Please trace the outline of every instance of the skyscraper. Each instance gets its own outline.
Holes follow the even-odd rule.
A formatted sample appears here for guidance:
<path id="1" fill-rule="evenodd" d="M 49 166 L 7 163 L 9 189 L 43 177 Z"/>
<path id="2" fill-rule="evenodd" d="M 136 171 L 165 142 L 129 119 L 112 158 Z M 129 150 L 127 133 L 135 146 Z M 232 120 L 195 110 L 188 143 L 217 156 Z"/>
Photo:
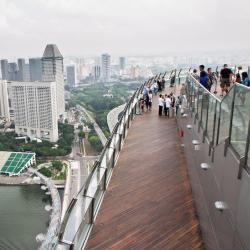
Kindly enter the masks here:
<path id="1" fill-rule="evenodd" d="M 57 108 L 56 99 L 56 82 L 10 82 L 11 100 L 14 108 L 15 126 L 15 131 L 17 134 L 27 136 L 31 138 L 39 138 L 55 142 L 58 140 Z"/>
<path id="2" fill-rule="evenodd" d="M 119 60 L 120 70 L 125 70 L 126 66 L 126 58 L 124 57 L 120 57 Z"/>
<path id="3" fill-rule="evenodd" d="M 8 121 L 10 121 L 10 116 L 9 105 L 8 96 L 7 81 L 5 80 L 0 80 L 0 117 L 4 118 Z"/>
<path id="4" fill-rule="evenodd" d="M 15 80 L 20 81 L 24 81 L 24 77 L 25 65 L 25 59 L 19 58 L 18 61 L 18 70 L 17 79 Z"/>
<path id="5" fill-rule="evenodd" d="M 4 80 L 8 80 L 8 62 L 5 58 L 4 60 L 1 60 L 1 69 L 2 79 Z"/>
<path id="6" fill-rule="evenodd" d="M 42 63 L 41 58 L 30 58 L 29 61 L 30 80 L 31 81 L 42 81 Z"/>
<path id="7" fill-rule="evenodd" d="M 75 65 L 71 65 L 66 67 L 67 75 L 67 84 L 71 87 L 73 88 L 77 86 L 77 80 L 76 69 Z"/>
<path id="8" fill-rule="evenodd" d="M 101 73 L 101 67 L 99 65 L 95 65 L 93 69 L 94 79 L 96 81 L 100 79 Z"/>
<path id="9" fill-rule="evenodd" d="M 42 59 L 42 80 L 46 82 L 50 82 L 52 81 L 56 83 L 57 106 L 57 110 L 58 116 L 63 114 L 65 110 L 64 90 L 64 86 L 63 65 L 63 57 L 60 52 L 56 45 L 52 44 L 50 44 L 46 46 Z"/>
<path id="10" fill-rule="evenodd" d="M 17 63 L 13 62 L 12 63 L 8 63 L 8 78 L 6 78 L 10 81 L 17 81 L 18 79 L 18 67 Z"/>
<path id="11" fill-rule="evenodd" d="M 102 78 L 104 82 L 108 82 L 110 81 L 111 69 L 110 64 L 111 66 L 111 56 L 108 54 L 103 54 L 102 57 Z"/>

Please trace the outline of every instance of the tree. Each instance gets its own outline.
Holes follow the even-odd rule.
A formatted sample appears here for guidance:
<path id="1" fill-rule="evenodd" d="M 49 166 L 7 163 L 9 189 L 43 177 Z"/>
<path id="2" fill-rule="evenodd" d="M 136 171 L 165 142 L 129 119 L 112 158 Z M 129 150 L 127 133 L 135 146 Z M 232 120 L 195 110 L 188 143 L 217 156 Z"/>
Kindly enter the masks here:
<path id="1" fill-rule="evenodd" d="M 58 172 L 62 170 L 63 166 L 62 162 L 60 161 L 53 161 L 52 164 L 52 169 L 54 169 L 58 171 Z"/>

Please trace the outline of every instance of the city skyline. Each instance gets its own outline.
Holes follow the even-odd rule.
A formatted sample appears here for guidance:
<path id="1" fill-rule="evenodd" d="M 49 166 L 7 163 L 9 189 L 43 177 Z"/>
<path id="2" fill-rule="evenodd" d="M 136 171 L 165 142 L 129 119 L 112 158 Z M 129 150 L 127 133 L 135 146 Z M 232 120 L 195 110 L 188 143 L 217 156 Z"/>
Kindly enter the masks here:
<path id="1" fill-rule="evenodd" d="M 144 1 L 140 0 L 134 1 L 129 4 L 123 0 L 111 0 L 105 1 L 95 0 L 73 1 L 55 0 L 48 2 L 26 0 L 22 1 L 12 0 L 8 1 L 2 0 L 0 4 L 0 32 L 1 44 L 0 53 L 2 58 L 22 57 L 26 55 L 30 57 L 35 57 L 41 53 L 40 48 L 49 43 L 54 43 L 58 45 L 65 56 L 76 55 L 99 55 L 106 52 L 115 56 L 123 55 L 127 56 L 134 55 L 164 55 L 174 53 L 201 53 L 208 51 L 249 50 L 250 35 L 245 31 L 250 20 L 250 9 L 248 0 L 240 0 L 236 3 L 231 3 L 225 0 L 200 1 L 196 0 L 184 1 L 180 4 L 173 0 L 150 0 Z"/>

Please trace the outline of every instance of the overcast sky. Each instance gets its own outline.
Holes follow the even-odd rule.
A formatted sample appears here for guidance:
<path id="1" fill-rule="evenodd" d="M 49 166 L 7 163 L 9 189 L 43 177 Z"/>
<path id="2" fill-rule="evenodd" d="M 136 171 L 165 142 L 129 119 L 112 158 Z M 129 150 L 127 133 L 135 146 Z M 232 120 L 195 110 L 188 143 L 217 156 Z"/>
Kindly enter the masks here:
<path id="1" fill-rule="evenodd" d="M 197 51 L 210 50 L 250 49 L 250 0 L 119 0 L 0 0 L 0 58 L 41 56 L 46 44 L 51 43 L 57 44 L 63 55 L 98 55 L 105 51 L 115 55 L 155 55 L 179 52 L 183 53 L 192 52 L 195 48 Z"/>

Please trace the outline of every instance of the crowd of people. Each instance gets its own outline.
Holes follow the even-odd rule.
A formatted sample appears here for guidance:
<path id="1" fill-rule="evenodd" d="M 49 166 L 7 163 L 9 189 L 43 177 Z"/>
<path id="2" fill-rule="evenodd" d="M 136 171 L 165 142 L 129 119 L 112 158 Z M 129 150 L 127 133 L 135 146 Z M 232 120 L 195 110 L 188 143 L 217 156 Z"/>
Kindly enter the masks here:
<path id="1" fill-rule="evenodd" d="M 213 73 L 212 68 L 208 68 L 206 72 L 205 67 L 204 65 L 200 65 L 199 68 L 199 75 L 196 69 L 193 70 L 192 75 L 195 79 L 209 91 L 211 91 L 212 86 L 215 85 L 214 90 L 215 95 L 217 92 L 217 83 L 219 78 L 221 91 L 220 96 L 223 97 L 224 93 L 227 93 L 232 85 L 236 82 L 242 84 L 246 86 L 250 86 L 250 80 L 247 72 L 242 72 L 242 68 L 240 65 L 237 69 L 237 73 L 235 73 L 229 68 L 227 64 L 224 64 L 224 65 L 220 72 L 214 72 Z"/>
<path id="2" fill-rule="evenodd" d="M 139 99 L 139 103 L 141 114 L 145 112 L 146 111 L 152 111 L 153 95 L 157 95 L 158 92 L 159 94 L 158 102 L 159 108 L 159 113 L 158 111 L 159 116 L 165 115 L 167 117 L 173 117 L 179 113 L 177 112 L 181 109 L 181 105 L 185 102 L 186 99 L 185 94 L 185 85 L 183 84 L 180 91 L 180 95 L 176 98 L 173 92 L 171 92 L 168 94 L 162 94 L 162 92 L 165 88 L 165 81 L 164 77 L 160 78 L 162 79 L 154 80 L 144 87 L 143 92 L 140 94 Z"/>

